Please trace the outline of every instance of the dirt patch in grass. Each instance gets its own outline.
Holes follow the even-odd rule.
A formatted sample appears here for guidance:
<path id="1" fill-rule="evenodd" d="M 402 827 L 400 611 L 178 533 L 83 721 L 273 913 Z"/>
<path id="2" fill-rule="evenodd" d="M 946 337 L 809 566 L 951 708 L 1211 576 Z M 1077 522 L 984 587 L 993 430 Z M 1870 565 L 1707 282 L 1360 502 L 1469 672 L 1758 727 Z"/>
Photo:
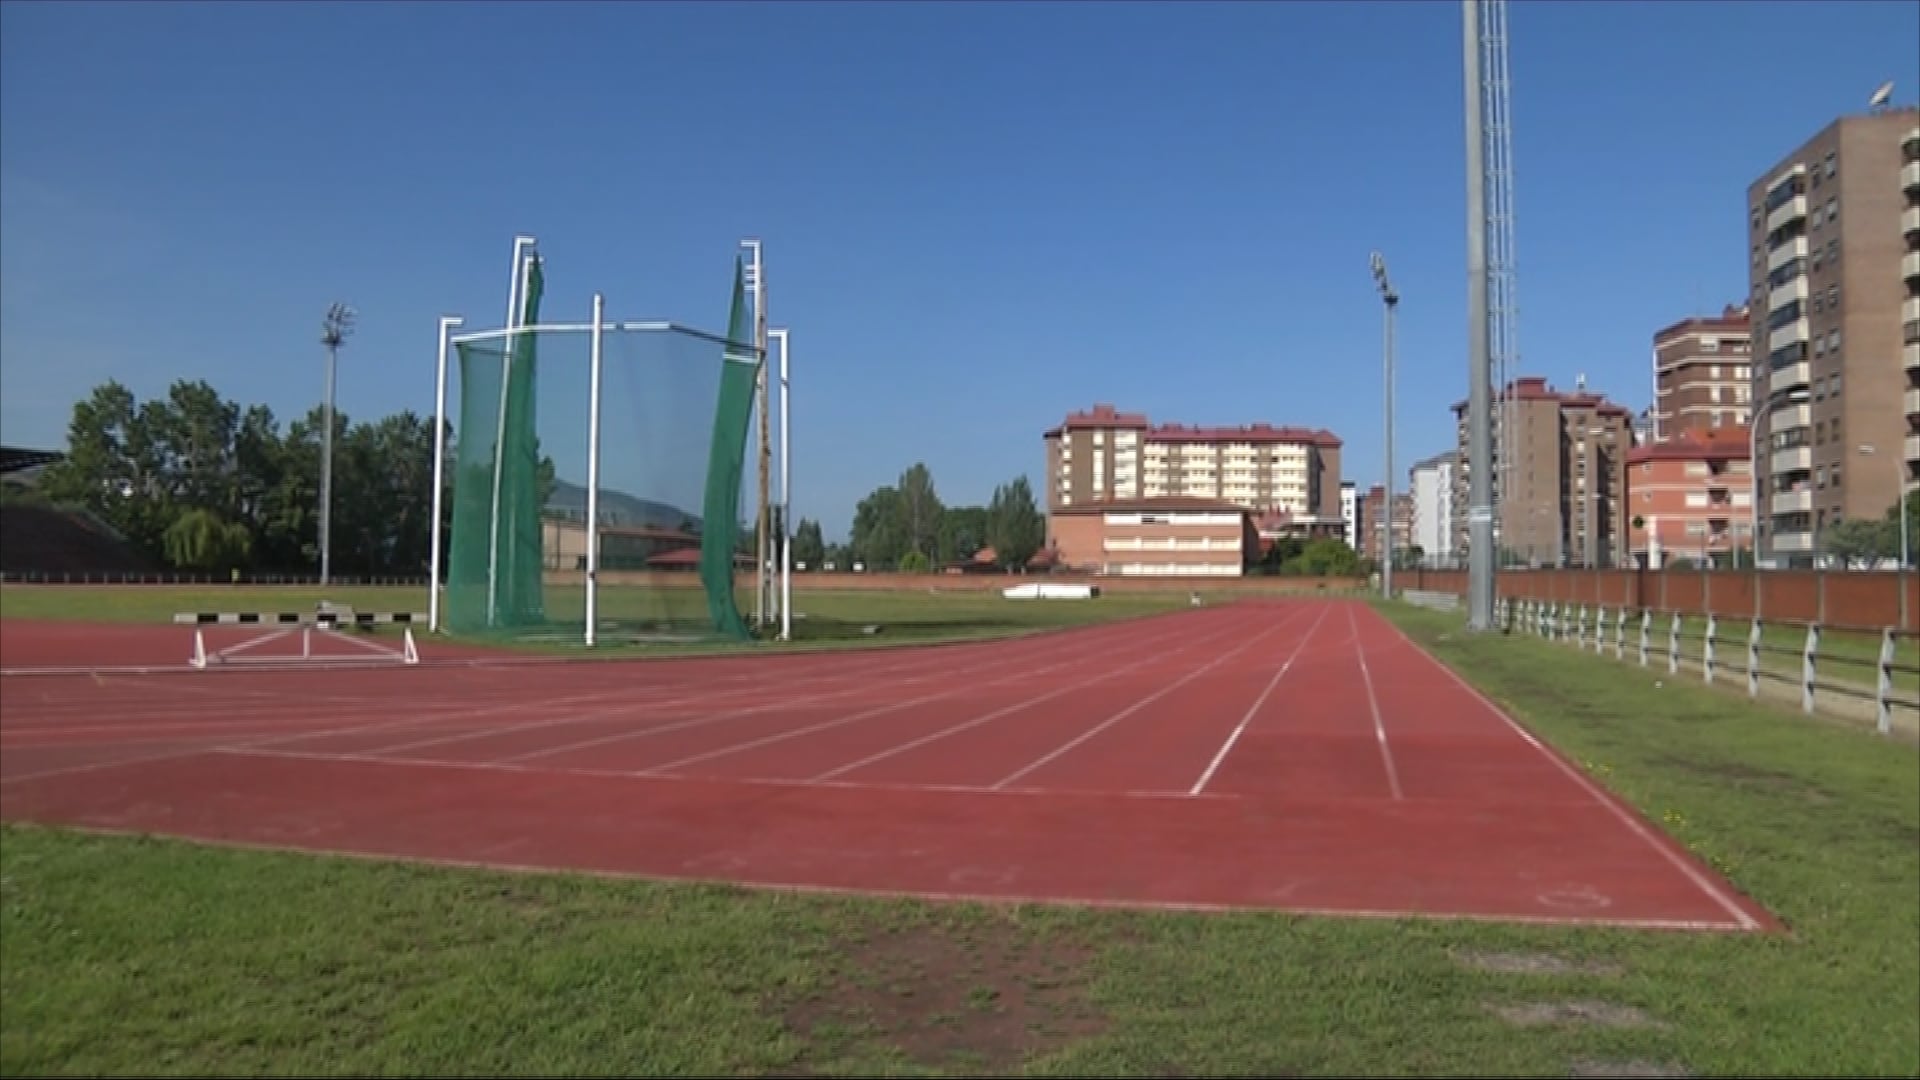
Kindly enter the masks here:
<path id="1" fill-rule="evenodd" d="M 1484 971 L 1501 974 L 1585 975 L 1609 977 L 1621 974 L 1623 970 L 1619 965 L 1598 960 L 1572 960 L 1550 953 L 1530 953 L 1462 951 L 1454 953 L 1456 958 L 1463 965 Z"/>
<path id="2" fill-rule="evenodd" d="M 1668 755 L 1654 759 L 1656 764 L 1719 782 L 1726 781 L 1752 789 L 1784 792 L 1818 804 L 1830 803 L 1834 798 L 1830 793 L 1784 772 L 1754 767 L 1744 763 L 1732 761 L 1719 761 L 1710 764 Z"/>
<path id="3" fill-rule="evenodd" d="M 1640 1008 L 1599 1000 L 1577 1000 L 1571 1001 L 1524 1002 L 1487 1006 L 1495 1013 L 1516 1026 L 1530 1027 L 1548 1025 L 1579 1025 L 1624 1028 L 1644 1028 L 1666 1026 Z"/>
<path id="4" fill-rule="evenodd" d="M 1686 1077 L 1692 1075 L 1687 1069 L 1678 1065 L 1641 1060 L 1605 1061 L 1583 1059 L 1574 1062 L 1568 1071 L 1572 1077 L 1617 1078 L 1653 1078 Z"/>
<path id="5" fill-rule="evenodd" d="M 821 987 L 783 1007 L 786 1025 L 810 1045 L 801 1066 L 826 1065 L 844 1038 L 889 1045 L 908 1061 L 927 1067 L 1004 1072 L 1037 1055 L 1048 1053 L 1105 1031 L 1108 1019 L 1087 997 L 1093 948 L 1086 943 L 1031 935 L 1011 921 L 990 921 L 968 926 L 908 925 L 878 930 L 861 940 L 848 942 L 827 963 L 831 966 Z"/>

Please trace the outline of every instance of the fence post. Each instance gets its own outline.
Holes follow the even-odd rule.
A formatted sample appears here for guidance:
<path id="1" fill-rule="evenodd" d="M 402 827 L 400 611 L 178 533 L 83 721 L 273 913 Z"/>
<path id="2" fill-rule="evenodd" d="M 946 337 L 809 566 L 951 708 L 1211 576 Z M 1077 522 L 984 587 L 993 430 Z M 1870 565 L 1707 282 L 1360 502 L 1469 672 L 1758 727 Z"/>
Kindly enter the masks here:
<path id="1" fill-rule="evenodd" d="M 1649 660 L 1649 643 L 1651 619 L 1651 610 L 1642 609 L 1640 614 L 1639 635 L 1639 662 L 1641 667 L 1647 667 Z"/>
<path id="2" fill-rule="evenodd" d="M 1605 643 L 1606 607 L 1602 605 L 1596 609 L 1593 629 L 1594 633 L 1594 652 L 1599 653 L 1604 651 Z"/>
<path id="3" fill-rule="evenodd" d="M 1757 697 L 1759 688 L 1759 670 L 1761 650 L 1762 626 L 1760 619 L 1756 617 L 1752 620 L 1748 642 L 1747 671 L 1748 690 L 1750 698 Z"/>
<path id="4" fill-rule="evenodd" d="M 1586 606 L 1583 602 L 1577 609 L 1574 615 L 1574 636 L 1576 648 L 1581 651 L 1585 651 L 1586 645 Z"/>
<path id="5" fill-rule="evenodd" d="M 1715 671 L 1715 651 L 1717 631 L 1717 618 L 1712 612 L 1708 613 L 1703 648 L 1703 679 L 1709 685 L 1713 684 Z"/>
<path id="6" fill-rule="evenodd" d="M 1678 612 L 1673 612 L 1670 617 L 1668 657 L 1670 675 L 1676 675 L 1679 667 L 1680 647 L 1680 633 L 1681 617 Z"/>
<path id="7" fill-rule="evenodd" d="M 1626 618 L 1626 611 L 1624 607 L 1616 611 L 1615 626 L 1615 643 L 1614 654 L 1616 660 L 1623 660 L 1625 644 L 1624 630 Z"/>
<path id="8" fill-rule="evenodd" d="M 1878 733 L 1884 736 L 1889 734 L 1891 729 L 1891 714 L 1893 689 L 1892 674 L 1895 655 L 1895 633 L 1892 627 L 1883 628 L 1882 638 L 1877 667 L 1878 673 L 1876 699 L 1876 724 Z"/>
<path id="9" fill-rule="evenodd" d="M 1819 623 L 1808 625 L 1803 652 L 1803 663 L 1801 684 L 1803 712 L 1811 715 L 1814 710 L 1814 686 L 1816 675 L 1816 658 L 1820 633 Z"/>

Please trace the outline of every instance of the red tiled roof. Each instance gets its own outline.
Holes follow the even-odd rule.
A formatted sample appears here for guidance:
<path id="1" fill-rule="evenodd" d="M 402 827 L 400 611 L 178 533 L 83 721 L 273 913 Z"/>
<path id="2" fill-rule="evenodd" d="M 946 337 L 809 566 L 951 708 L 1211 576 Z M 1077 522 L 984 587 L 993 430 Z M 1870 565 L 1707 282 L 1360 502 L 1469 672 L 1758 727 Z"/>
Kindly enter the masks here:
<path id="1" fill-rule="evenodd" d="M 1566 392 L 1553 390 L 1545 377 L 1528 376 L 1511 380 L 1508 392 L 1511 400 L 1526 401 L 1555 401 L 1565 406 L 1594 408 L 1603 415 L 1632 418 L 1631 410 L 1620 404 L 1608 401 L 1603 394 L 1582 391 Z M 1458 414 L 1469 407 L 1468 399 L 1459 399 L 1450 407 Z"/>
<path id="2" fill-rule="evenodd" d="M 1243 505 L 1224 500 L 1193 496 L 1158 496 L 1145 498 L 1101 500 L 1059 507 L 1051 512 L 1057 515 L 1159 511 L 1177 512 L 1184 511 L 1232 511 L 1247 517 L 1250 513 Z"/>
<path id="3" fill-rule="evenodd" d="M 1121 413 L 1110 404 L 1100 403 L 1089 410 L 1070 413 L 1060 425 L 1043 433 L 1043 437 L 1057 437 L 1070 430 L 1090 428 L 1142 430 L 1149 440 L 1173 442 L 1240 441 L 1254 443 L 1294 443 L 1332 448 L 1339 448 L 1343 442 L 1329 430 L 1289 426 L 1277 427 L 1269 423 L 1257 423 L 1235 427 L 1222 426 L 1208 427 L 1173 424 L 1151 425 L 1144 413 Z"/>
<path id="4" fill-rule="evenodd" d="M 1653 336 L 1658 341 L 1690 330 L 1721 329 L 1744 332 L 1750 329 L 1750 312 L 1747 306 L 1727 304 L 1720 316 L 1692 316 L 1682 319 L 1659 330 Z"/>
<path id="5" fill-rule="evenodd" d="M 1627 463 L 1632 464 L 1654 461 L 1719 461 L 1746 460 L 1750 457 L 1751 433 L 1745 425 L 1710 429 L 1705 435 L 1690 432 L 1663 442 L 1634 447 L 1628 452 Z"/>

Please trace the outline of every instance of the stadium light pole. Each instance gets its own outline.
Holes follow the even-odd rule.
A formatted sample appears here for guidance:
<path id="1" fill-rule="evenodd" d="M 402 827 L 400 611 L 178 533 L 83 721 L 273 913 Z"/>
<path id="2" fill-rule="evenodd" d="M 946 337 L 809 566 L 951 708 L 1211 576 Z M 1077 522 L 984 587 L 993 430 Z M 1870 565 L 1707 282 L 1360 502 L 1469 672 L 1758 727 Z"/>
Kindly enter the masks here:
<path id="1" fill-rule="evenodd" d="M 1490 392 L 1490 359 L 1487 260 L 1486 150 L 1483 135 L 1483 91 L 1480 58 L 1480 0 L 1462 0 L 1463 62 L 1467 240 L 1469 400 L 1468 511 L 1469 537 L 1469 630 L 1484 631 L 1493 629 L 1494 572 Z"/>
<path id="2" fill-rule="evenodd" d="M 433 489 L 431 494 L 429 632 L 438 632 L 440 628 L 441 572 L 441 551 L 444 473 L 446 387 L 451 332 L 464 323 L 460 316 L 442 316 L 439 321 L 435 398 L 436 404 L 434 438 Z"/>
<path id="3" fill-rule="evenodd" d="M 1382 574 L 1383 597 L 1392 598 L 1394 545 L 1392 536 L 1394 503 L 1393 440 L 1394 410 L 1393 394 L 1394 376 L 1395 315 L 1399 297 L 1390 283 L 1383 254 L 1375 250 L 1371 256 L 1371 268 L 1383 301 L 1384 337 L 1383 348 L 1384 448 L 1385 464 L 1384 468 L 1383 549 Z"/>
<path id="4" fill-rule="evenodd" d="M 334 303 L 324 317 L 321 341 L 327 350 L 323 414 L 322 457 L 318 530 L 319 536 L 320 582 L 323 586 L 330 583 L 330 520 L 337 351 L 352 333 L 355 311 L 344 303 Z"/>
<path id="5" fill-rule="evenodd" d="M 778 341 L 780 358 L 779 369 L 780 396 L 779 405 L 780 509 L 780 527 L 779 536 L 781 584 L 779 606 L 781 626 L 780 641 L 791 641 L 791 545 L 793 533 L 791 514 L 790 424 L 789 395 L 789 330 L 783 327 L 768 330 L 769 342 Z"/>

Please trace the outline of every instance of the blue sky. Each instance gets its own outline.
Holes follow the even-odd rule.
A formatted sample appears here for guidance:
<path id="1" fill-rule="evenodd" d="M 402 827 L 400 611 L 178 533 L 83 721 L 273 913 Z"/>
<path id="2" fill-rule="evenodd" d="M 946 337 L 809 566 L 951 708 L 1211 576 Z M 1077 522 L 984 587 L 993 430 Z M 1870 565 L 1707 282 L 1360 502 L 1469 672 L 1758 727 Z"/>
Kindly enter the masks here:
<path id="1" fill-rule="evenodd" d="M 949 503 L 986 501 L 994 485 L 1022 472 L 1041 483 L 1043 429 L 1099 400 L 1170 421 L 1325 426 L 1345 438 L 1346 475 L 1368 485 L 1381 471 L 1380 314 L 1367 254 L 1382 249 L 1401 294 L 1395 468 L 1452 445 L 1450 402 L 1464 396 L 1466 329 L 1458 3 L 880 3 L 90 4 L 66 0 L 0 7 L 0 438 L 10 445 L 61 446 L 73 402 L 110 377 L 149 397 L 177 378 L 205 378 L 231 399 L 269 404 L 286 421 L 319 401 L 323 372 L 317 322 L 336 298 L 361 312 L 340 369 L 339 404 L 356 418 L 431 407 L 436 317 L 460 312 L 475 329 L 499 323 L 512 235 L 535 233 L 547 258 L 549 318 L 583 318 L 597 290 L 617 318 L 665 317 L 720 329 L 738 239 L 765 238 L 772 322 L 794 328 L 794 509 L 843 537 L 857 499 L 924 460 Z M 1744 292 L 1743 190 L 1754 174 L 1891 78 L 1903 103 L 1920 87 L 1920 5 L 1892 2 L 1522 3 L 1511 4 L 1520 346 L 1526 370 L 1645 405 L 1651 332 Z"/>

